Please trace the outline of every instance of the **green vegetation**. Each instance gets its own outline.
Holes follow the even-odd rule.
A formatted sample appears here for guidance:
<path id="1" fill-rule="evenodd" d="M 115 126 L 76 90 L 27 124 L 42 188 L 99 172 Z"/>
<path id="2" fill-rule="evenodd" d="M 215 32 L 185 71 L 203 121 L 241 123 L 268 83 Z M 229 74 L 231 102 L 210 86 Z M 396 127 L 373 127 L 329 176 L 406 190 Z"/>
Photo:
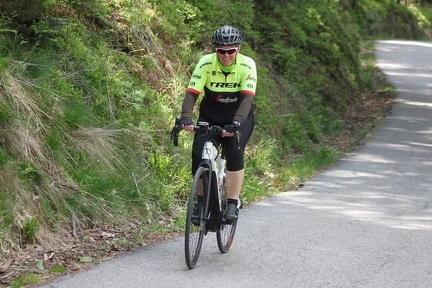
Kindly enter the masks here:
<path id="1" fill-rule="evenodd" d="M 132 231 L 136 243 L 146 244 L 146 235 L 170 233 L 181 230 L 184 222 L 184 206 L 190 183 L 190 163 L 191 135 L 180 134 L 180 147 L 174 148 L 169 141 L 169 132 L 179 112 L 185 86 L 195 63 L 202 54 L 211 51 L 210 38 L 213 31 L 225 22 L 241 29 L 245 41 L 241 52 L 256 59 L 259 76 L 257 96 L 257 125 L 246 154 L 246 181 L 242 197 L 246 204 L 287 189 L 293 189 L 317 171 L 331 164 L 345 151 L 327 144 L 326 140 L 338 137 L 346 128 L 345 113 L 362 93 L 373 93 L 375 69 L 372 55 L 360 52 L 372 49 L 371 43 L 363 40 L 384 37 L 420 39 L 430 35 L 431 8 L 401 5 L 391 0 L 268 1 L 188 0 L 165 1 L 147 0 L 37 0 L 4 0 L 0 6 L 0 118 L 0 260 L 7 259 L 28 244 L 46 245 L 72 236 L 76 237 L 89 228 L 111 226 Z M 29 273 L 16 279 L 14 287 L 33 282 L 34 275 Z M 128 246 L 128 242 L 120 237 L 115 245 Z"/>
<path id="2" fill-rule="evenodd" d="M 40 279 L 38 275 L 37 274 L 29 273 L 25 273 L 17 277 L 12 281 L 11 282 L 11 286 L 9 287 L 16 288 L 22 287 L 26 285 L 36 284 L 40 282 Z"/>

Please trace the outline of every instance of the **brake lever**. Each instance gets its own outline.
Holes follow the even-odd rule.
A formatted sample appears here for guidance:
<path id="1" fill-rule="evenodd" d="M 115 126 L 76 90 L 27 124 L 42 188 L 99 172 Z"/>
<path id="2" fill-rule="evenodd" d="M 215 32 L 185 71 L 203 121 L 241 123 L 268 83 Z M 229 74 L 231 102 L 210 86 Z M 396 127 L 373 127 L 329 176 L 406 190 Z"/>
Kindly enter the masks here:
<path id="1" fill-rule="evenodd" d="M 171 131 L 171 141 L 176 148 L 178 145 L 178 137 L 179 133 L 182 129 L 180 123 L 180 119 L 181 118 L 177 117 L 175 123 L 175 124 L 172 130 Z"/>
<path id="2" fill-rule="evenodd" d="M 238 131 L 235 131 L 235 135 L 237 146 L 237 148 L 239 151 L 243 150 L 241 149 L 240 140 L 240 131 L 236 130 Z"/>

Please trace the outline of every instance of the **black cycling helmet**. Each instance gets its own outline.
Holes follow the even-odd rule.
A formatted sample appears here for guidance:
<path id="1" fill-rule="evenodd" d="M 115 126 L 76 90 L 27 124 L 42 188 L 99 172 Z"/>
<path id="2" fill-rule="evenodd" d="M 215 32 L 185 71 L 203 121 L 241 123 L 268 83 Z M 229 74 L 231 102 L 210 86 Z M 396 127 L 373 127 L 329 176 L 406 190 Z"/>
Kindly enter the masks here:
<path id="1" fill-rule="evenodd" d="M 240 45 L 242 41 L 242 38 L 240 32 L 236 29 L 230 26 L 224 25 L 216 30 L 213 35 L 212 42 L 213 46 L 223 46 Z"/>

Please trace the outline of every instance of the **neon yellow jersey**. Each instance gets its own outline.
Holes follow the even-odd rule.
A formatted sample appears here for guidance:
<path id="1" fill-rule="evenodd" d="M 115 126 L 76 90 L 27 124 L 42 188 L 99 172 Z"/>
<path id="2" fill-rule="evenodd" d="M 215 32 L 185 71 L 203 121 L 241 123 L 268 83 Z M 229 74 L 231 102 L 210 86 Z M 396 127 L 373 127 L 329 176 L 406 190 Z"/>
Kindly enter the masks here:
<path id="1" fill-rule="evenodd" d="M 210 121 L 218 123 L 226 123 L 231 122 L 239 106 L 245 95 L 255 96 L 257 77 L 256 66 L 253 59 L 242 54 L 238 53 L 234 64 L 229 67 L 225 67 L 219 63 L 217 53 L 204 55 L 197 64 L 190 81 L 187 90 L 198 96 L 204 92 L 204 96 L 200 105 L 200 115 Z"/>

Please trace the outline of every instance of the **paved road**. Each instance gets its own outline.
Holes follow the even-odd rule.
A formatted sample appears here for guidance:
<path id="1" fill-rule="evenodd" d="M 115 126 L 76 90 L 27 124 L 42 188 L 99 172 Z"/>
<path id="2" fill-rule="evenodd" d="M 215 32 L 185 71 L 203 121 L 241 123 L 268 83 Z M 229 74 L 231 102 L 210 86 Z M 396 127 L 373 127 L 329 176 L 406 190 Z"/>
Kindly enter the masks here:
<path id="1" fill-rule="evenodd" d="M 432 127 L 432 44 L 409 42 L 383 41 L 376 44 L 378 64 L 398 90 L 398 98 L 391 115 L 385 119 L 364 145 L 337 163 L 330 169 L 308 181 L 302 190 L 286 192 L 242 209 L 235 242 L 230 252 L 223 255 L 219 253 L 214 234 L 209 234 L 206 238 L 199 262 L 195 269 L 187 271 L 183 254 L 183 238 L 136 251 L 129 255 L 101 264 L 90 270 L 74 276 L 63 277 L 42 287 L 70 288 L 83 287 L 191 287 L 195 286 L 218 287 L 389 287 L 432 287 Z"/>

